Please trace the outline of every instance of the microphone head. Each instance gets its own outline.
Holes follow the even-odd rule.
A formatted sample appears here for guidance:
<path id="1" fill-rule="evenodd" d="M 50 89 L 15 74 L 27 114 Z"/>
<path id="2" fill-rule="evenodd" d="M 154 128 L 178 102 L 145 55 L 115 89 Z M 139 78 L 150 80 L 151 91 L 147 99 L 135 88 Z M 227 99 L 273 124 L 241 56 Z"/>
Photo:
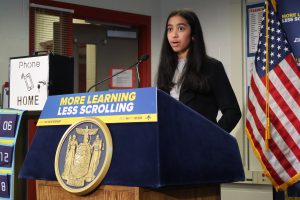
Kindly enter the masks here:
<path id="1" fill-rule="evenodd" d="M 138 58 L 138 62 L 142 62 L 146 61 L 149 57 L 149 55 L 147 54 L 145 54 L 143 55 Z"/>

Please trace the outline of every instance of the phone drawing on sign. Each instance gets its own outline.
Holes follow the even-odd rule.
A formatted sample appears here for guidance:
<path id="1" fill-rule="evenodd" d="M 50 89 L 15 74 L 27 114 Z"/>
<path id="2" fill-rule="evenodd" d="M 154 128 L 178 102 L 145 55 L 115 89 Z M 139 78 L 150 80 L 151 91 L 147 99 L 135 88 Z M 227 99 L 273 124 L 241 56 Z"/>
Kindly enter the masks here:
<path id="1" fill-rule="evenodd" d="M 28 91 L 32 90 L 34 87 L 31 75 L 29 72 L 28 74 L 24 76 L 24 75 L 23 73 L 21 78 L 25 80 L 26 87 Z"/>

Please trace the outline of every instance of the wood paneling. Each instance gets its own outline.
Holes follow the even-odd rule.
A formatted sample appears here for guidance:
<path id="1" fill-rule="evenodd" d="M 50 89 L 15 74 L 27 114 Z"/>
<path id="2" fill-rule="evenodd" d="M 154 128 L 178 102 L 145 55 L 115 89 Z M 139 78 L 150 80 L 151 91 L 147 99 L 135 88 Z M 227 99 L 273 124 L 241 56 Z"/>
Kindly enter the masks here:
<path id="1" fill-rule="evenodd" d="M 37 181 L 37 199 L 40 200 L 90 200 L 150 200 L 220 200 L 220 185 L 210 185 L 195 187 L 177 187 L 158 189 L 148 189 L 137 187 L 117 186 L 113 186 L 103 185 L 90 194 L 85 196 L 78 196 L 70 193 L 66 191 L 60 186 L 58 182 L 52 181 Z"/>

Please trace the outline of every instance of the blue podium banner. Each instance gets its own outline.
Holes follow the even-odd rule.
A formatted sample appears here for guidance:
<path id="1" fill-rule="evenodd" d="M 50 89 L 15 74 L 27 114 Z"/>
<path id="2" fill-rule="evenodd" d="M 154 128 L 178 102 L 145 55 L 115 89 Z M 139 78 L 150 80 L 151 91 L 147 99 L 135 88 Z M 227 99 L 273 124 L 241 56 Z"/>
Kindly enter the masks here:
<path id="1" fill-rule="evenodd" d="M 39 119 L 37 126 L 66 125 L 71 124 L 85 117 L 94 117 L 99 118 L 106 123 L 118 123 L 141 122 L 157 122 L 157 88 L 137 88 L 139 89 L 120 90 L 116 90 L 101 92 L 80 93 L 74 94 L 51 96 L 49 96 Z"/>

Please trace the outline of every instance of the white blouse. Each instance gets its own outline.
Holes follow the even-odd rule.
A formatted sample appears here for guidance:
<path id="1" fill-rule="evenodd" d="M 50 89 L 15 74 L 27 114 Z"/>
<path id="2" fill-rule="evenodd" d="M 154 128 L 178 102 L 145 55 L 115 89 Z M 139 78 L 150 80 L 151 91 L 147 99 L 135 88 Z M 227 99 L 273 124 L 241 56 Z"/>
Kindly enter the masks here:
<path id="1" fill-rule="evenodd" d="M 178 84 L 179 79 L 180 80 L 184 67 L 186 63 L 186 59 L 179 59 L 178 62 L 177 69 L 176 69 L 173 77 L 173 81 L 175 84 L 173 88 L 171 89 L 170 94 L 172 97 L 178 100 L 179 100 L 180 91 L 181 87 L 182 86 Z"/>

